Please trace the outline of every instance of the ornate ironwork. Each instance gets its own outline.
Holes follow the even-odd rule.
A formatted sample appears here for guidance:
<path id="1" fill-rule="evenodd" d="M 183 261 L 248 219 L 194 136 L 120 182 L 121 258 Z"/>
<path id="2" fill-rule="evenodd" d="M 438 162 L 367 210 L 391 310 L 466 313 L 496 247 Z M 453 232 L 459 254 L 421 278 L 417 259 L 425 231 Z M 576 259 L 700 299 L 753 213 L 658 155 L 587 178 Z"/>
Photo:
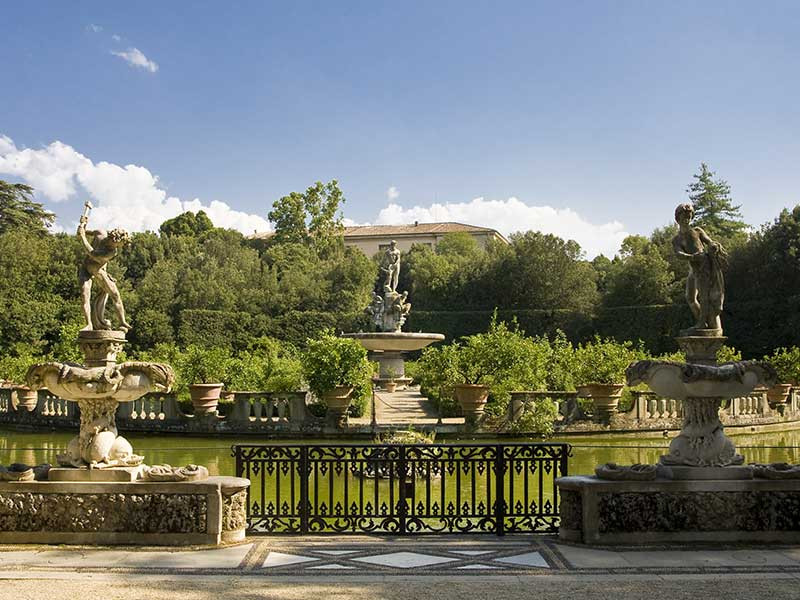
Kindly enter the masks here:
<path id="1" fill-rule="evenodd" d="M 248 533 L 387 533 L 398 534 L 480 532 L 503 534 L 509 532 L 555 532 L 559 521 L 559 502 L 555 479 L 567 475 L 571 446 L 561 443 L 510 443 L 504 444 L 358 445 L 327 444 L 316 445 L 233 445 L 237 476 L 251 479 L 247 507 Z"/>

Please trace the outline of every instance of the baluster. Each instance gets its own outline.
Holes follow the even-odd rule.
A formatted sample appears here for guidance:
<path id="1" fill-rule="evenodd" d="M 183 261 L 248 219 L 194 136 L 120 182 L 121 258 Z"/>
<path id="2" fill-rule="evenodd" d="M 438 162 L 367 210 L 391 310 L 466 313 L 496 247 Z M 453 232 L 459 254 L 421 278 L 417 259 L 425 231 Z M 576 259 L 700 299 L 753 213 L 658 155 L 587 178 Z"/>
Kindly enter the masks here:
<path id="1" fill-rule="evenodd" d="M 276 401 L 278 402 L 277 407 L 278 421 L 282 423 L 287 423 L 289 420 L 287 416 L 289 409 L 289 400 L 285 397 L 281 397 Z"/>
<path id="2" fill-rule="evenodd" d="M 260 395 L 253 398 L 253 415 L 256 421 L 260 421 L 262 416 L 263 409 L 263 405 L 262 403 L 263 399 Z"/>
<path id="3" fill-rule="evenodd" d="M 164 397 L 164 401 L 162 405 L 162 409 L 164 413 L 165 420 L 171 420 L 180 418 L 181 414 L 177 402 L 177 400 L 174 394 L 170 394 Z"/>
<path id="4" fill-rule="evenodd" d="M 274 423 L 274 416 L 275 412 L 276 404 L 275 398 L 273 396 L 269 396 L 266 400 L 267 411 L 266 412 L 267 421 L 270 423 Z"/>

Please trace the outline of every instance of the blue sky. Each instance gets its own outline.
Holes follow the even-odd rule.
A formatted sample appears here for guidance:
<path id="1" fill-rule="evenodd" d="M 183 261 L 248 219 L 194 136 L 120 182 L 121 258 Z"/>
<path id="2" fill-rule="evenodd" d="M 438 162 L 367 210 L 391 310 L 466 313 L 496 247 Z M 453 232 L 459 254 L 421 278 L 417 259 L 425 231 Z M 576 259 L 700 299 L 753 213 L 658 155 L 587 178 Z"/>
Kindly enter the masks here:
<path id="1" fill-rule="evenodd" d="M 773 219 L 783 207 L 798 204 L 800 184 L 800 77 L 800 2 L 399 2 L 339 2 L 302 3 L 56 2 L 9 3 L 3 8 L 7 25 L 0 39 L 0 75 L 6 89 L 0 99 L 0 177 L 34 183 L 63 226 L 72 227 L 87 196 L 95 203 L 97 220 L 116 220 L 133 229 L 148 227 L 182 209 L 215 206 L 217 224 L 260 229 L 273 199 L 317 181 L 338 178 L 348 200 L 343 214 L 355 223 L 449 218 L 494 226 L 506 233 L 517 228 L 537 228 L 576 238 L 590 253 L 613 253 L 624 233 L 645 233 L 667 222 L 702 160 L 729 182 L 747 220 L 755 225 Z"/>

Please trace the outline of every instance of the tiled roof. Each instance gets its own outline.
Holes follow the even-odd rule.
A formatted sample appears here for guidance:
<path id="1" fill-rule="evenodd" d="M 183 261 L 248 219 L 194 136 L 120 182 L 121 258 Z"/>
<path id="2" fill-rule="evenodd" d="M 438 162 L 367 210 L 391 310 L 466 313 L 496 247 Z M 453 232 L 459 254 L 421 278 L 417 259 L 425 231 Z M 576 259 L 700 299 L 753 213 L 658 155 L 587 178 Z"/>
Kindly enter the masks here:
<path id="1" fill-rule="evenodd" d="M 383 236 L 423 234 L 442 234 L 458 232 L 484 232 L 488 233 L 495 232 L 493 229 L 489 228 L 470 225 L 453 222 L 444 222 L 440 223 L 421 223 L 405 225 L 375 225 L 355 226 L 345 227 L 344 237 L 365 236 Z"/>

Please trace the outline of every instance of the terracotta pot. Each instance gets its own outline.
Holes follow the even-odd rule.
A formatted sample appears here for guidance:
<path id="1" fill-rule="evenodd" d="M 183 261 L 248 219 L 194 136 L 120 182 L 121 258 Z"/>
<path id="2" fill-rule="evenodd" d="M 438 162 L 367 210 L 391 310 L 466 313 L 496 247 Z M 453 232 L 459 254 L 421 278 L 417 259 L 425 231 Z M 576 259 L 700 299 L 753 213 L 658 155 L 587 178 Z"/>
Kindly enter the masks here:
<path id="1" fill-rule="evenodd" d="M 778 383 L 767 390 L 767 397 L 770 404 L 775 405 L 781 405 L 786 403 L 791 392 L 792 384 Z"/>
<path id="2" fill-rule="evenodd" d="M 616 412 L 624 385 L 622 384 L 606 384 L 592 383 L 585 386 L 585 387 L 592 401 L 597 419 L 607 423 Z"/>
<path id="3" fill-rule="evenodd" d="M 21 387 L 16 387 L 14 391 L 17 399 L 17 409 L 24 409 L 31 413 L 35 409 L 38 403 L 38 392 L 22 385 Z"/>
<path id="4" fill-rule="evenodd" d="M 323 400 L 327 407 L 327 413 L 329 424 L 334 424 L 339 427 L 344 427 L 347 422 L 347 410 L 349 406 L 353 390 L 353 386 L 339 386 L 323 393 Z"/>
<path id="5" fill-rule="evenodd" d="M 397 387 L 397 383 L 393 381 L 389 382 L 384 382 L 383 386 L 386 392 L 390 393 L 394 393 L 395 392 Z"/>
<path id="6" fill-rule="evenodd" d="M 467 422 L 476 421 L 479 417 L 483 415 L 484 409 L 489 393 L 489 386 L 478 384 L 456 384 L 454 387 L 454 394 L 462 409 L 462 411 Z"/>
<path id="7" fill-rule="evenodd" d="M 189 385 L 189 391 L 195 414 L 206 414 L 215 412 L 219 401 L 223 384 L 217 383 L 215 384 L 193 384 Z"/>

